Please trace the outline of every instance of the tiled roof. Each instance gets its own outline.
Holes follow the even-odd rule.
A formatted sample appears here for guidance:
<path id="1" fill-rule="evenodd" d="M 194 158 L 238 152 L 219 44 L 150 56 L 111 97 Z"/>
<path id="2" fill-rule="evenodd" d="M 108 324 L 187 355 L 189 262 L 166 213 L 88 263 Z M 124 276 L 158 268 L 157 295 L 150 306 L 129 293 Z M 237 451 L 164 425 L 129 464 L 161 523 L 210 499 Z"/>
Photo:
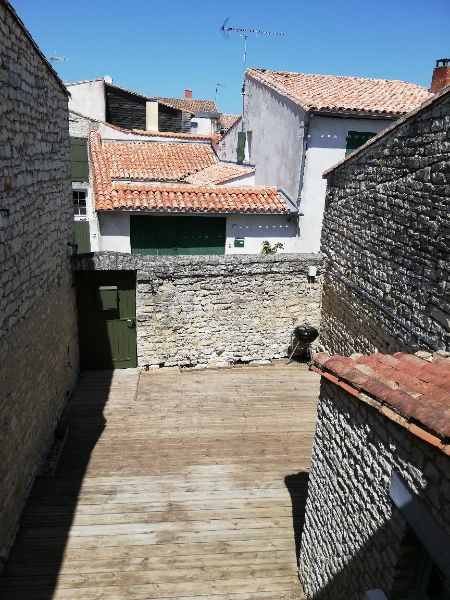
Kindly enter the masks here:
<path id="1" fill-rule="evenodd" d="M 216 163 L 216 158 L 211 146 L 200 144 L 193 144 L 153 142 L 103 141 L 102 150 L 109 168 L 111 179 L 135 179 L 145 181 L 182 181 L 188 176 Z"/>
<path id="2" fill-rule="evenodd" d="M 239 121 L 240 121 L 241 117 L 240 115 L 222 114 L 219 118 L 218 123 L 219 131 L 223 131 L 226 132 L 232 127 Z"/>
<path id="3" fill-rule="evenodd" d="M 102 141 L 99 133 L 92 131 L 89 135 L 89 146 L 94 176 L 104 178 L 110 182 L 115 179 L 137 179 L 143 181 L 160 181 L 177 182 L 182 181 L 187 177 L 207 167 L 216 163 L 217 159 L 210 145 L 198 144 L 134 141 Z"/>
<path id="4" fill-rule="evenodd" d="M 210 112 L 217 113 L 218 111 L 215 101 L 211 100 L 200 100 L 171 98 L 157 97 L 156 99 L 167 105 L 177 109 L 188 111 L 193 113 L 202 112 Z"/>
<path id="5" fill-rule="evenodd" d="M 412 110 L 434 95 L 425 87 L 410 83 L 401 81 L 341 76 L 308 74 L 266 70 L 262 69 L 247 69 L 246 75 L 270 87 L 307 110 L 356 111 L 363 112 L 384 113 L 390 115 L 402 115 Z"/>
<path id="6" fill-rule="evenodd" d="M 94 192 L 97 210 L 140 210 L 164 213 L 170 212 L 183 213 L 234 213 L 239 212 L 250 213 L 285 214 L 289 213 L 288 207 L 276 188 L 205 186 L 148 184 L 134 183 L 130 184 L 115 182 L 110 186 L 94 185 Z"/>
<path id="7" fill-rule="evenodd" d="M 221 136 L 218 134 L 196 134 L 176 132 L 168 132 L 154 131 L 135 129 L 128 129 L 105 122 L 102 123 L 113 129 L 126 133 L 149 137 L 181 139 L 199 141 L 208 141 L 216 143 L 220 142 Z"/>
<path id="8" fill-rule="evenodd" d="M 405 123 L 415 118 L 423 111 L 427 110 L 429 106 L 434 104 L 441 100 L 442 97 L 450 95 L 450 86 L 448 86 L 437 93 L 432 95 L 428 100 L 384 129 L 375 136 L 371 138 L 364 144 L 340 161 L 328 169 L 323 174 L 325 178 L 342 166 L 353 160 L 367 149 L 374 145 L 393 131 L 401 127 Z"/>
<path id="9" fill-rule="evenodd" d="M 186 181 L 195 185 L 203 185 L 218 184 L 244 176 L 255 172 L 255 167 L 245 166 L 229 163 L 216 163 L 186 178 Z"/>
<path id="10" fill-rule="evenodd" d="M 153 212 L 166 212 L 231 213 L 240 212 L 262 214 L 290 214 L 291 208 L 275 187 L 227 187 L 193 184 L 187 183 L 187 177 L 191 174 L 214 165 L 221 168 L 210 146 L 197 144 L 175 143 L 107 141 L 102 142 L 100 134 L 96 132 L 89 132 L 89 148 L 95 204 L 97 210 L 143 210 Z M 166 181 L 180 181 L 175 184 L 163 183 Z M 252 167 L 239 167 L 246 171 Z M 118 180 L 139 180 L 129 182 Z M 150 183 L 151 179 L 159 183 Z M 226 164 L 226 168 L 234 166 Z"/>
<path id="11" fill-rule="evenodd" d="M 420 427 L 433 434 L 427 437 L 425 431 L 420 437 L 432 443 L 434 435 L 445 445 L 450 455 L 450 389 L 450 359 L 436 354 L 430 356 L 431 362 L 410 354 L 398 353 L 391 355 L 376 353 L 369 356 L 357 355 L 346 357 L 338 355 L 330 356 L 324 353 L 315 354 L 312 369 L 318 371 L 357 397 L 368 396 L 377 402 L 373 405 L 386 415 L 417 434 Z"/>

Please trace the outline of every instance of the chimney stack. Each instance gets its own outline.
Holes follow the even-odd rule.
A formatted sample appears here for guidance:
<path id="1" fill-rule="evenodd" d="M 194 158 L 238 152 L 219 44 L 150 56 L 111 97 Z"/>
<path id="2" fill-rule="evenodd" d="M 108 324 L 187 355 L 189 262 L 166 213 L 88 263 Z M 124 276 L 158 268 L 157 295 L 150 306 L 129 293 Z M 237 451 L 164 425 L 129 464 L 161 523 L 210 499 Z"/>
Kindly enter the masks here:
<path id="1" fill-rule="evenodd" d="M 442 89 L 450 84 L 450 58 L 445 58 L 436 60 L 436 66 L 433 72 L 432 80 L 431 85 L 431 90 L 434 92 L 438 92 Z"/>
<path id="2" fill-rule="evenodd" d="M 185 99 L 192 99 L 192 90 L 190 89 L 185 89 Z"/>

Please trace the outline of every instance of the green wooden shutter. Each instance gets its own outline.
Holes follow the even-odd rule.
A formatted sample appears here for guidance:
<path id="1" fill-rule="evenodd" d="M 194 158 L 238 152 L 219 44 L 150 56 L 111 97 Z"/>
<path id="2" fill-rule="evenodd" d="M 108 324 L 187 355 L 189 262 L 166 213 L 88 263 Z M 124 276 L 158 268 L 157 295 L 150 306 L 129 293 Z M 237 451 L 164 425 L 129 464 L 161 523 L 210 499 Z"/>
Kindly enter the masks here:
<path id="1" fill-rule="evenodd" d="M 75 220 L 75 242 L 78 246 L 77 253 L 85 253 L 90 252 L 90 243 L 89 222 L 85 221 Z"/>
<path id="2" fill-rule="evenodd" d="M 226 218 L 210 217 L 190 217 L 184 216 L 162 217 L 131 215 L 130 220 L 130 234 L 131 250 L 133 254 L 154 255 L 216 255 L 225 253 L 225 232 Z"/>
<path id="3" fill-rule="evenodd" d="M 70 138 L 71 150 L 72 181 L 83 182 L 89 182 L 89 172 L 87 146 L 87 140 L 83 138 Z"/>
<path id="4" fill-rule="evenodd" d="M 376 133 L 370 132 L 365 132 L 349 131 L 346 140 L 346 156 L 352 153 L 358 148 L 364 144 L 370 139 L 376 135 Z"/>
<path id="5" fill-rule="evenodd" d="M 245 132 L 238 132 L 237 153 L 237 163 L 241 163 L 244 162 L 245 158 L 245 150 L 246 136 Z"/>

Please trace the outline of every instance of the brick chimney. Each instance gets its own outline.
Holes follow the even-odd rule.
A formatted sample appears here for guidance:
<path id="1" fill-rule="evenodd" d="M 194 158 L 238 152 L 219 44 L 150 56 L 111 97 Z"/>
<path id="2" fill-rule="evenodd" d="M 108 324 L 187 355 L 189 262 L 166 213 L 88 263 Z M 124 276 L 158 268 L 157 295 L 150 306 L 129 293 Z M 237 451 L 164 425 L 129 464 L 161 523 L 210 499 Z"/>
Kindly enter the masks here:
<path id="1" fill-rule="evenodd" d="M 445 58 L 436 60 L 436 66 L 433 72 L 432 80 L 431 85 L 431 90 L 435 92 L 439 91 L 450 84 L 450 58 Z"/>
<path id="2" fill-rule="evenodd" d="M 185 89 L 185 98 L 188 99 L 192 99 L 192 90 L 190 89 Z"/>

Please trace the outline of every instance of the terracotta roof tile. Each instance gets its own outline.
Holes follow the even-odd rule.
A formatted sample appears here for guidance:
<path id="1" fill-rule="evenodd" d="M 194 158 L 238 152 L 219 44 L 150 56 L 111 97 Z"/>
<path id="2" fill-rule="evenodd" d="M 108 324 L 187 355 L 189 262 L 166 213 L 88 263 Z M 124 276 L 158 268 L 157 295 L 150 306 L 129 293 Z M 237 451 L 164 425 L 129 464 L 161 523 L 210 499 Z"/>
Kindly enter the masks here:
<path id="1" fill-rule="evenodd" d="M 135 179 L 145 181 L 182 181 L 188 176 L 216 163 L 216 158 L 211 146 L 202 144 L 183 144 L 155 142 L 103 141 L 102 150 L 108 165 L 111 179 Z"/>
<path id="2" fill-rule="evenodd" d="M 240 212 L 260 214 L 289 214 L 290 208 L 275 187 L 200 186 L 187 183 L 165 184 L 164 181 L 182 180 L 190 174 L 216 163 L 216 157 L 209 146 L 191 144 L 126 142 L 120 141 L 102 141 L 99 132 L 90 132 L 89 137 L 89 150 L 96 210 L 140 210 L 165 213 L 169 212 L 232 213 Z M 117 181 L 117 179 L 138 179 L 139 181 Z M 152 179 L 160 183 L 149 183 Z"/>
<path id="3" fill-rule="evenodd" d="M 96 210 L 141 210 L 164 213 L 171 212 L 220 213 L 232 213 L 239 212 L 250 213 L 285 214 L 289 212 L 287 205 L 275 188 L 204 186 L 133 183 L 125 183 L 113 182 L 110 188 L 100 190 L 94 185 L 96 204 Z"/>
<path id="4" fill-rule="evenodd" d="M 314 356 L 314 366 L 324 374 L 329 373 L 357 390 L 368 394 L 384 405 L 389 406 L 409 420 L 436 434 L 439 438 L 450 442 L 450 359 L 435 355 L 431 362 L 410 354 L 397 353 L 392 356 L 375 353 L 369 356 L 354 355 L 353 357 L 332 356 L 322 353 Z"/>
<path id="5" fill-rule="evenodd" d="M 146 137 L 157 138 L 166 138 L 179 139 L 193 141 L 206 141 L 216 143 L 220 142 L 221 134 L 196 134 L 177 132 L 170 132 L 154 131 L 135 129 L 128 129 L 105 122 L 101 122 L 108 127 L 125 133 L 138 135 Z"/>
<path id="6" fill-rule="evenodd" d="M 194 174 L 187 177 L 186 181 L 192 184 L 199 185 L 203 185 L 220 184 L 255 172 L 255 168 L 231 163 L 216 163 Z"/>
<path id="7" fill-rule="evenodd" d="M 210 112 L 217 113 L 218 111 L 215 101 L 211 100 L 205 100 L 185 99 L 157 97 L 156 99 L 167 105 L 177 109 L 188 111 L 193 113 L 202 112 Z"/>
<path id="8" fill-rule="evenodd" d="M 307 110 L 357 111 L 364 112 L 385 113 L 391 115 L 402 115 L 414 109 L 434 95 L 425 87 L 410 83 L 401 81 L 341 76 L 308 74 L 266 70 L 260 69 L 247 69 L 246 75 L 270 87 Z"/>
<path id="9" fill-rule="evenodd" d="M 240 115 L 225 114 L 223 112 L 219 118 L 218 123 L 219 131 L 226 132 L 238 122 L 242 119 Z"/>

